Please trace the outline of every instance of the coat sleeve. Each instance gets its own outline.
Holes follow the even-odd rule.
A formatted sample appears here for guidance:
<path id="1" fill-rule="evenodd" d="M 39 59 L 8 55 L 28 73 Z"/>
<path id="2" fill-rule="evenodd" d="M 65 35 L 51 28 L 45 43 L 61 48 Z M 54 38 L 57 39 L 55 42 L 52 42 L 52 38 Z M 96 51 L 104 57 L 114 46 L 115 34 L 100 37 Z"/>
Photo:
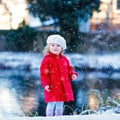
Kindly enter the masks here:
<path id="1" fill-rule="evenodd" d="M 68 68 L 69 76 L 70 80 L 72 80 L 72 76 L 74 73 L 77 77 L 78 75 L 78 73 L 74 71 L 74 69 L 72 65 L 71 67 L 69 60 L 68 63 Z"/>
<path id="2" fill-rule="evenodd" d="M 44 86 L 49 85 L 49 67 L 48 62 L 46 58 L 44 58 L 41 63 L 40 68 L 40 80 L 43 87 L 46 87 Z"/>

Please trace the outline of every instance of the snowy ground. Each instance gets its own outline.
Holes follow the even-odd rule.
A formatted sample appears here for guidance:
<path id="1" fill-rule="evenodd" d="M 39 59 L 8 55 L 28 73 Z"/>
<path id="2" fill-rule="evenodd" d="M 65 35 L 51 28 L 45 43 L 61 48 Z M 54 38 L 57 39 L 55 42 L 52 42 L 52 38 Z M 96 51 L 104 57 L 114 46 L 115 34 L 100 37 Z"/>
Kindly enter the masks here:
<path id="1" fill-rule="evenodd" d="M 114 69 L 120 69 L 120 62 L 118 62 L 120 59 L 120 53 L 115 53 L 117 54 L 112 54 L 96 55 L 90 55 L 74 54 L 66 54 L 66 55 L 70 61 L 73 66 L 81 67 L 82 65 L 86 65 L 90 67 L 100 69 L 104 67 L 110 67 L 110 66 Z M 23 69 L 19 67 L 25 67 L 22 65 L 30 65 L 30 68 L 33 69 L 39 69 L 39 65 L 41 61 L 41 59 L 44 57 L 40 54 L 34 53 L 24 53 L 18 52 L 20 53 L 15 52 L 17 53 L 11 52 L 0 52 L 0 57 L 1 57 L 0 61 L 0 65 L 6 65 L 6 67 L 8 67 L 16 69 Z"/>
<path id="2" fill-rule="evenodd" d="M 51 117 L 0 117 L 0 120 L 120 120 L 120 115 L 112 115 L 108 114 L 110 115 L 106 114 L 108 115 L 80 115 L 66 116 Z"/>

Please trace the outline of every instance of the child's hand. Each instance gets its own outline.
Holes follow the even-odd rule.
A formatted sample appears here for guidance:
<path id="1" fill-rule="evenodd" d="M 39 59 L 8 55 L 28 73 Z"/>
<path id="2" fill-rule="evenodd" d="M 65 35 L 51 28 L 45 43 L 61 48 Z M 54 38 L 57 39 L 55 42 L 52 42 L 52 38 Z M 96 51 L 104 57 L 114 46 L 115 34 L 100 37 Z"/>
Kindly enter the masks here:
<path id="1" fill-rule="evenodd" d="M 50 89 L 49 85 L 46 85 L 45 88 L 45 90 L 49 92 L 50 90 Z"/>
<path id="2" fill-rule="evenodd" d="M 77 75 L 73 74 L 72 76 L 72 80 L 76 80 L 77 79 Z"/>

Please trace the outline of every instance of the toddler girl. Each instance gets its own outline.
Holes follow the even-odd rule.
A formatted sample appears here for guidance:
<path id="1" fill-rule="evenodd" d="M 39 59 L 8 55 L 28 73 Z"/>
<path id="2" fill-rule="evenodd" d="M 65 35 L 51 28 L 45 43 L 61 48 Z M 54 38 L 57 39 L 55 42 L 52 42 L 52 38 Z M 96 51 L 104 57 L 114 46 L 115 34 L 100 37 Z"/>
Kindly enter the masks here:
<path id="1" fill-rule="evenodd" d="M 70 64 L 66 56 L 62 54 L 64 53 L 63 52 L 66 48 L 66 43 L 65 39 L 61 36 L 57 34 L 53 35 L 50 35 L 47 39 L 47 45 L 45 48 L 44 52 L 46 53 L 41 63 L 40 68 L 40 80 L 42 85 L 44 89 L 44 95 L 45 101 L 47 104 L 46 112 L 46 116 L 52 116 L 54 115 L 59 116 L 63 114 L 63 105 L 65 101 L 72 101 L 74 100 L 73 93 L 71 85 L 70 80 L 74 80 L 77 78 L 77 74 L 73 69 L 73 68 Z"/>

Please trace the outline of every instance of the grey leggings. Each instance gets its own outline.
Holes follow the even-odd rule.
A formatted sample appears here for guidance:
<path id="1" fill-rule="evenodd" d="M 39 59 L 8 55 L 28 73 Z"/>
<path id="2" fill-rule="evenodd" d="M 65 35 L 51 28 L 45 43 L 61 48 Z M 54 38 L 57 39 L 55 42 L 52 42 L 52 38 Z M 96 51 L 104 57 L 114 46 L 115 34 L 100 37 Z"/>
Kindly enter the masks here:
<path id="1" fill-rule="evenodd" d="M 64 102 L 48 102 L 47 105 L 46 112 L 46 116 L 51 116 L 56 115 L 54 116 L 59 116 L 63 114 L 63 106 Z"/>

